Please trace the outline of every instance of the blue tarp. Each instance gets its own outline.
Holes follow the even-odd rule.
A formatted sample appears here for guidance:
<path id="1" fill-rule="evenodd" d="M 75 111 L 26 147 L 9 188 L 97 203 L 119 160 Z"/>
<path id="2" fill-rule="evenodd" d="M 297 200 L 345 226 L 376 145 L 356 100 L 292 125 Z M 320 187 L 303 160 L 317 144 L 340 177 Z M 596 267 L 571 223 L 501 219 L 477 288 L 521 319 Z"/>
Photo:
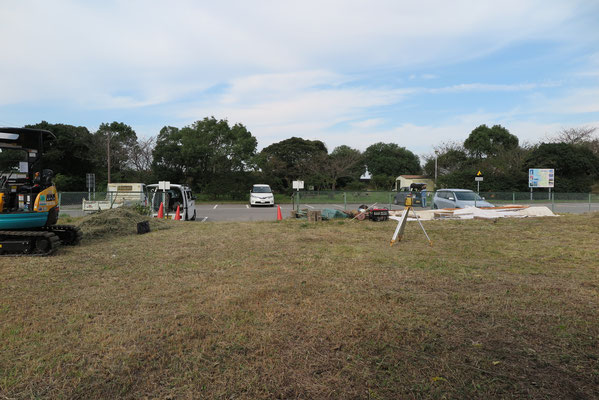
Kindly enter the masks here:
<path id="1" fill-rule="evenodd" d="M 321 211 L 322 219 L 325 220 L 333 219 L 338 218 L 348 218 L 348 215 L 341 211 L 339 210 L 326 208 Z"/>

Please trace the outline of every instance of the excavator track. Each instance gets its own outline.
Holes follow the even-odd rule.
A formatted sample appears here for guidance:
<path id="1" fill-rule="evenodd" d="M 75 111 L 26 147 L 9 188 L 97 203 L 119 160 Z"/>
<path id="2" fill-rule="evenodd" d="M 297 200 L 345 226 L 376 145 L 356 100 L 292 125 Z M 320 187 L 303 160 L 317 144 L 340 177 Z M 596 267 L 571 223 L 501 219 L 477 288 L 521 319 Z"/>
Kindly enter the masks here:
<path id="1" fill-rule="evenodd" d="M 40 230 L 53 233 L 57 235 L 62 245 L 78 245 L 82 238 L 82 231 L 77 227 L 70 225 L 53 225 L 40 228 Z"/>
<path id="2" fill-rule="evenodd" d="M 0 256 L 47 256 L 53 254 L 60 245 L 60 239 L 55 233 L 43 231 L 27 231 L 0 231 Z"/>

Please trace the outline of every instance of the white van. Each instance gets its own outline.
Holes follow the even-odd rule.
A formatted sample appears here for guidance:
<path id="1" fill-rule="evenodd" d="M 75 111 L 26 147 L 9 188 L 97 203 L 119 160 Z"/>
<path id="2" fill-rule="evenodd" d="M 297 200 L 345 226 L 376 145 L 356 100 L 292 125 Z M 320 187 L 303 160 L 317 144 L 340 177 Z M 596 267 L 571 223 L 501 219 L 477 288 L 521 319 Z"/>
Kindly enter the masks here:
<path id="1" fill-rule="evenodd" d="M 252 207 L 256 205 L 268 205 L 272 207 L 274 206 L 274 195 L 269 185 L 265 184 L 254 184 L 250 192 L 250 206 Z"/>
<path id="2" fill-rule="evenodd" d="M 164 217 L 170 219 L 174 219 L 176 214 L 177 206 L 180 210 L 181 220 L 196 220 L 195 197 L 190 189 L 187 185 L 174 184 L 170 184 L 170 188 L 164 192 L 158 188 L 159 184 L 152 184 L 147 186 L 151 192 L 152 202 L 152 216 L 157 217 L 161 202 L 164 202 Z"/>

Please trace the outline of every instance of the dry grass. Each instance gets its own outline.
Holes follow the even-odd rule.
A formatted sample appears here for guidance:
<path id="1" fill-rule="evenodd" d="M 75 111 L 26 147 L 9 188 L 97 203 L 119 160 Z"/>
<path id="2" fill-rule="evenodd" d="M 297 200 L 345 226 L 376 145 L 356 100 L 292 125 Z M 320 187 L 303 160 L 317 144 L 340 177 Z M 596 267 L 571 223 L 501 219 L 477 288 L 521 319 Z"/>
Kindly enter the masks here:
<path id="1" fill-rule="evenodd" d="M 395 223 L 333 221 L 315 224 L 298 221 L 250 223 L 181 223 L 170 229 L 139 236 L 120 236 L 102 240 L 87 240 L 79 247 L 62 249 L 52 258 L 0 258 L 0 398 L 307 398 L 599 398 L 599 263 L 597 259 L 599 214 L 553 218 L 488 221 L 431 221 L 424 224 L 435 245 L 430 249 L 418 225 L 409 223 L 404 241 L 388 247 Z"/>

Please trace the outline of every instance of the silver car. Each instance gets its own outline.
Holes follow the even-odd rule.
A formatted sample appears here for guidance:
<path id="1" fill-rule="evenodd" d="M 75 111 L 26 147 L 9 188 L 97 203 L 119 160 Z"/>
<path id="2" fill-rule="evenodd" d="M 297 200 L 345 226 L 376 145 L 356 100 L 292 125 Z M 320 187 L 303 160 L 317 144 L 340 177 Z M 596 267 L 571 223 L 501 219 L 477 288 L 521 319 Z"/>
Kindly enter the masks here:
<path id="1" fill-rule="evenodd" d="M 461 189 L 441 189 L 437 190 L 433 199 L 433 209 L 448 208 L 463 208 L 471 206 L 476 207 L 494 207 L 494 205 L 486 201 L 476 193 L 471 190 Z"/>

